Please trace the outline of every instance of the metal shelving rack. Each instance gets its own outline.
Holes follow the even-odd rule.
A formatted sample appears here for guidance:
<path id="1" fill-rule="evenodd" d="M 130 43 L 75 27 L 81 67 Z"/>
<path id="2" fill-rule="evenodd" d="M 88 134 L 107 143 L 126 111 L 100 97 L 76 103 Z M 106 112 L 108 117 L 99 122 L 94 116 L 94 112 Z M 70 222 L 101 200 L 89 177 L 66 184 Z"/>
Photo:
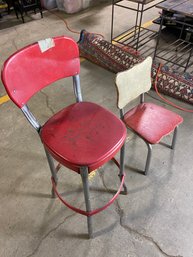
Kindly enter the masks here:
<path id="1" fill-rule="evenodd" d="M 124 45 L 128 45 L 132 47 L 136 50 L 139 50 L 141 46 L 145 45 L 146 44 L 156 36 L 157 32 L 148 28 L 143 27 L 142 25 L 144 12 L 152 8 L 158 4 L 159 3 L 164 1 L 146 0 L 112 0 L 112 11 L 111 30 L 111 42 L 119 43 Z M 135 24 L 134 26 L 129 28 L 125 31 L 123 31 L 118 35 L 114 35 L 115 10 L 115 7 L 123 8 L 136 12 Z M 131 3 L 136 6 L 134 7 L 131 6 Z"/>
<path id="2" fill-rule="evenodd" d="M 178 39 L 174 41 L 168 45 L 164 47 L 161 47 L 160 41 L 162 28 L 165 21 L 169 21 L 173 19 L 167 15 L 166 16 L 163 11 L 161 18 L 160 28 L 158 34 L 157 41 L 156 45 L 153 59 L 159 59 L 164 61 L 164 64 L 168 65 L 171 67 L 175 67 L 175 69 L 182 68 L 184 72 L 193 64 L 192 60 L 193 52 L 193 42 L 191 38 L 193 34 L 193 25 L 188 23 L 186 23 L 186 18 L 185 16 L 183 21 L 179 21 L 175 20 L 176 24 L 176 27 L 181 30 L 180 31 Z"/>

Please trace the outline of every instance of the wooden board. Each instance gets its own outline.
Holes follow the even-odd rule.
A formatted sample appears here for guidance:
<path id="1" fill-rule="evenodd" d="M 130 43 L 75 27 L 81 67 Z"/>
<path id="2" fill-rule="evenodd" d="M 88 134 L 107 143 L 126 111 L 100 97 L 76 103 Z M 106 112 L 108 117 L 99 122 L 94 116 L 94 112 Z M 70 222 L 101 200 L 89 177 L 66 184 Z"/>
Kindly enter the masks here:
<path id="1" fill-rule="evenodd" d="M 166 1 L 161 3 L 155 6 L 164 10 L 165 10 L 173 12 L 173 10 L 174 8 L 179 6 L 182 5 L 182 6 L 186 4 L 186 2 L 190 2 L 187 0 L 168 0 Z"/>
<path id="2" fill-rule="evenodd" d="M 191 0 L 187 0 L 189 1 L 184 2 L 184 4 L 181 4 L 177 6 L 173 7 L 173 11 L 179 13 L 180 13 L 186 16 L 193 17 L 193 1 Z"/>

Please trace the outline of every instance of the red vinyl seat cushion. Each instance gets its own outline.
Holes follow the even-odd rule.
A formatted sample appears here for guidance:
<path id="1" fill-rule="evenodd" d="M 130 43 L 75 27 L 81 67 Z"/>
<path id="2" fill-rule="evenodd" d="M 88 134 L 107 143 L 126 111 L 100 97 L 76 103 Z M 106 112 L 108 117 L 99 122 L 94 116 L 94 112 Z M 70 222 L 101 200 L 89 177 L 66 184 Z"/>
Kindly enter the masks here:
<path id="1" fill-rule="evenodd" d="M 150 103 L 143 103 L 127 112 L 124 116 L 124 121 L 127 126 L 133 130 L 140 136 L 150 144 L 154 144 L 159 143 L 162 138 L 163 137 L 169 134 L 183 121 L 182 117 L 175 113 L 160 106 Z"/>
<path id="2" fill-rule="evenodd" d="M 46 122 L 42 128 L 40 134 L 42 141 L 46 148 L 54 157 L 58 161 L 62 164 L 75 171 L 79 172 L 79 168 L 82 166 L 86 166 L 89 168 L 89 172 L 99 167 L 112 158 L 117 152 L 123 144 L 126 137 L 126 128 L 123 122 L 112 113 L 109 111 L 96 104 L 88 102 L 81 102 L 70 105 L 57 113 Z"/>

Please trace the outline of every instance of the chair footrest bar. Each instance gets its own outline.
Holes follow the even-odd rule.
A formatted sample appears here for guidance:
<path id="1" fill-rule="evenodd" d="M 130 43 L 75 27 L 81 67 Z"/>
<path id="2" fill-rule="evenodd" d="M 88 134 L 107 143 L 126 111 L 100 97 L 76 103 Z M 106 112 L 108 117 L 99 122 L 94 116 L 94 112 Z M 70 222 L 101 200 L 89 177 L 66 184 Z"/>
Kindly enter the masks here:
<path id="1" fill-rule="evenodd" d="M 122 177 L 120 186 L 117 192 L 116 193 L 108 203 L 102 207 L 99 208 L 91 211 L 89 212 L 79 209 L 71 205 L 62 198 L 62 197 L 57 190 L 57 187 L 53 177 L 51 177 L 51 178 L 53 189 L 55 193 L 62 203 L 72 210 L 78 213 L 88 217 L 96 214 L 104 210 L 113 203 L 120 193 L 124 183 L 125 175 L 125 173 Z"/>

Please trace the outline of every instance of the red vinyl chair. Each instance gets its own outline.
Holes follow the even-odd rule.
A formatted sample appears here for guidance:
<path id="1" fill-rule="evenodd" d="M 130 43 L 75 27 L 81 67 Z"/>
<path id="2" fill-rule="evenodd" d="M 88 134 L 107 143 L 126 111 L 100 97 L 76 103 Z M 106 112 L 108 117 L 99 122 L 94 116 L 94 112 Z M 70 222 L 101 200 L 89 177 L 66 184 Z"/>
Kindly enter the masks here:
<path id="1" fill-rule="evenodd" d="M 80 66 L 78 44 L 70 38 L 63 36 L 51 39 L 47 39 L 28 46 L 18 51 L 7 59 L 2 70 L 2 80 L 8 94 L 11 99 L 21 110 L 34 129 L 36 129 L 44 146 L 52 176 L 53 193 L 69 208 L 78 213 L 87 216 L 89 238 L 93 237 L 92 221 L 91 217 L 108 207 L 117 197 L 123 188 L 122 193 L 127 194 L 127 189 L 124 183 L 124 144 L 126 136 L 126 128 L 123 122 L 111 112 L 94 103 L 88 102 L 84 102 L 82 98 L 79 78 Z M 55 114 L 44 124 L 42 125 L 37 121 L 29 109 L 27 105 L 28 100 L 36 93 L 47 86 L 58 80 L 67 77 L 73 77 L 73 89 L 76 101 Z M 105 206 L 92 210 L 90 200 L 89 191 L 88 174 L 111 160 L 119 167 L 120 187 L 115 195 Z M 58 180 L 57 173 L 57 169 L 54 165 L 53 158 L 66 167 L 81 175 L 85 200 L 86 210 L 79 209 L 64 200 L 57 190 L 57 184 Z M 120 165 L 114 158 L 120 149 Z"/>
<path id="2" fill-rule="evenodd" d="M 152 155 L 152 145 L 159 143 L 163 137 L 169 134 L 174 131 L 171 147 L 173 150 L 176 142 L 177 132 L 177 128 L 179 124 L 183 122 L 183 118 L 179 115 L 160 106 L 156 105 L 152 103 L 148 103 L 144 102 L 144 93 L 150 90 L 152 84 L 151 80 L 152 58 L 148 56 L 144 61 L 125 71 L 121 72 L 117 74 L 115 82 L 117 88 L 118 96 L 118 101 L 117 103 L 120 110 L 120 114 L 122 119 L 125 123 L 128 128 L 135 132 L 138 136 L 144 140 L 148 147 L 148 151 L 145 168 L 144 174 L 146 175 L 149 169 Z M 135 99 L 141 95 L 141 103 L 135 107 L 128 111 L 124 113 L 124 109 L 128 103 Z"/>

